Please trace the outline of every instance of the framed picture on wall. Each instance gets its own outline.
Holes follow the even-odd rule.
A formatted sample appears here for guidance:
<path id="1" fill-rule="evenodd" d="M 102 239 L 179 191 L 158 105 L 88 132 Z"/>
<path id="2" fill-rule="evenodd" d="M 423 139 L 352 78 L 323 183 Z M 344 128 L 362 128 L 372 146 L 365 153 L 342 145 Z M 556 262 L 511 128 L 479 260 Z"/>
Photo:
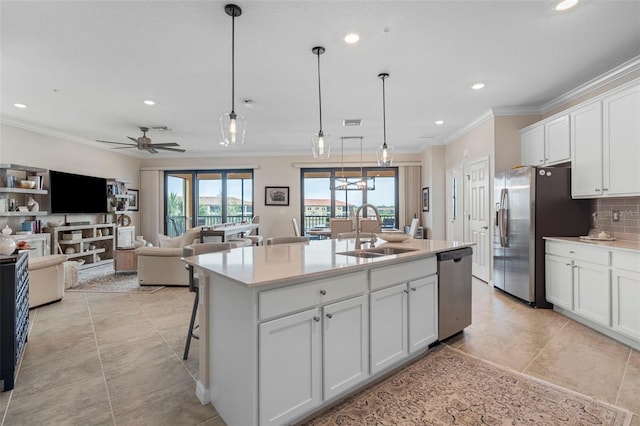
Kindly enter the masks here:
<path id="1" fill-rule="evenodd" d="M 270 186 L 265 188 L 265 205 L 289 206 L 289 187 L 278 187 Z"/>
<path id="2" fill-rule="evenodd" d="M 139 190 L 135 189 L 128 189 L 127 192 L 128 197 L 129 195 L 129 200 L 128 209 L 132 211 L 138 211 L 139 209 Z"/>
<path id="3" fill-rule="evenodd" d="M 426 188 L 422 188 L 422 211 L 425 212 L 429 212 L 429 187 L 424 187 Z"/>

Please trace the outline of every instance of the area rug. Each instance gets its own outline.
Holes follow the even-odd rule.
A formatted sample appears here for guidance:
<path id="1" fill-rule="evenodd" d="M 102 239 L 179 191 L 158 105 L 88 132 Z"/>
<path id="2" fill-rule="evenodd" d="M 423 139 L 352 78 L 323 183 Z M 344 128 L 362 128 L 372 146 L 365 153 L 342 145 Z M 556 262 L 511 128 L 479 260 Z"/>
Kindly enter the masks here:
<path id="1" fill-rule="evenodd" d="M 90 268 L 84 269 L 79 272 L 78 284 L 64 291 L 71 292 L 85 292 L 108 293 L 135 293 L 152 294 L 166 287 L 163 286 L 140 286 L 137 278 L 137 274 L 133 273 L 114 273 L 113 265 L 108 264 Z"/>
<path id="2" fill-rule="evenodd" d="M 627 426 L 631 423 L 632 412 L 484 361 L 442 344 L 423 357 L 383 380 L 369 386 L 301 424 L 306 426 L 317 425 L 600 425 Z"/>

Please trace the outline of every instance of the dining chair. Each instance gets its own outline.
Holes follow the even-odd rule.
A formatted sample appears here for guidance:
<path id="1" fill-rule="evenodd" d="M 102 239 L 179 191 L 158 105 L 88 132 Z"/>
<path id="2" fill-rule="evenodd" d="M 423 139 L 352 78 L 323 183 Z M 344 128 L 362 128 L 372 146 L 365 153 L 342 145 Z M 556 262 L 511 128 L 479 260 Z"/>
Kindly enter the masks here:
<path id="1" fill-rule="evenodd" d="M 295 236 L 301 236 L 300 230 L 297 219 L 296 218 L 292 218 L 292 221 L 294 233 Z"/>
<path id="2" fill-rule="evenodd" d="M 251 240 L 252 244 L 257 246 L 259 245 L 263 245 L 263 237 L 262 235 L 258 235 L 257 229 L 253 229 L 249 234 L 244 237 L 250 240 Z M 252 219 L 251 223 L 255 224 L 259 224 L 260 219 L 259 215 L 255 215 Z"/>
<path id="3" fill-rule="evenodd" d="M 353 226 L 354 223 L 352 219 L 332 218 L 329 223 L 331 232 L 331 238 L 333 239 L 337 238 L 338 234 L 343 233 L 350 232 L 354 230 Z"/>
<path id="4" fill-rule="evenodd" d="M 195 325 L 195 321 L 199 299 L 199 278 L 192 265 L 185 265 L 189 276 L 189 291 L 195 293 L 194 303 L 192 309 L 191 317 L 183 356 L 183 360 L 187 360 L 192 338 L 199 339 L 199 336 L 195 334 L 195 331 L 200 325 Z M 202 254 L 229 250 L 239 246 L 239 243 L 227 242 L 228 243 L 214 242 L 209 243 L 199 243 L 188 245 L 183 247 L 183 257 L 190 257 Z"/>
<path id="5" fill-rule="evenodd" d="M 271 245 L 286 244 L 293 243 L 308 242 L 310 238 L 303 236 L 278 236 L 272 237 L 266 239 L 266 245 Z"/>
<path id="6" fill-rule="evenodd" d="M 370 219 L 364 218 L 359 220 L 360 226 L 360 231 L 363 232 L 376 233 L 380 233 L 382 229 L 382 225 L 376 220 L 378 219 Z"/>
<path id="7" fill-rule="evenodd" d="M 418 227 L 419 219 L 417 218 L 413 218 L 412 220 L 408 234 L 412 237 L 409 238 L 414 239 L 416 236 L 417 229 Z"/>

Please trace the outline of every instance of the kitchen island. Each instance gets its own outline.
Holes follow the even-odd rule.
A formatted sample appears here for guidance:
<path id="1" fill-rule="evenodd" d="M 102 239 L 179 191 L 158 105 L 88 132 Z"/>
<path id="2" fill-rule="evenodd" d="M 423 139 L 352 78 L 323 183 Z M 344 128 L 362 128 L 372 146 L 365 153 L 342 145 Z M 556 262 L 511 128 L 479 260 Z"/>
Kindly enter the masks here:
<path id="1" fill-rule="evenodd" d="M 212 403 L 228 425 L 266 425 L 287 424 L 300 419 L 422 354 L 438 339 L 438 283 L 436 254 L 474 245 L 470 243 L 430 240 L 410 240 L 403 243 L 380 243 L 375 251 L 355 250 L 355 241 L 330 239 L 291 244 L 238 248 L 230 251 L 206 254 L 185 259 L 200 275 L 200 316 L 199 371 L 196 392 L 202 403 Z M 396 254 L 380 253 L 391 248 Z"/>

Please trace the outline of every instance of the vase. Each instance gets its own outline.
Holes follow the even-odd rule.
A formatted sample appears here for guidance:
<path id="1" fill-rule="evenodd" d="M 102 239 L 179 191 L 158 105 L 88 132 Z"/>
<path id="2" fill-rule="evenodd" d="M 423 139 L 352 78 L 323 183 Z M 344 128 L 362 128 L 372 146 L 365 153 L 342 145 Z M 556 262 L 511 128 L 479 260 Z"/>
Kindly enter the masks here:
<path id="1" fill-rule="evenodd" d="M 6 255 L 10 255 L 14 252 L 16 247 L 16 243 L 14 239 L 10 237 L 2 235 L 1 237 L 0 235 L 0 254 Z"/>

